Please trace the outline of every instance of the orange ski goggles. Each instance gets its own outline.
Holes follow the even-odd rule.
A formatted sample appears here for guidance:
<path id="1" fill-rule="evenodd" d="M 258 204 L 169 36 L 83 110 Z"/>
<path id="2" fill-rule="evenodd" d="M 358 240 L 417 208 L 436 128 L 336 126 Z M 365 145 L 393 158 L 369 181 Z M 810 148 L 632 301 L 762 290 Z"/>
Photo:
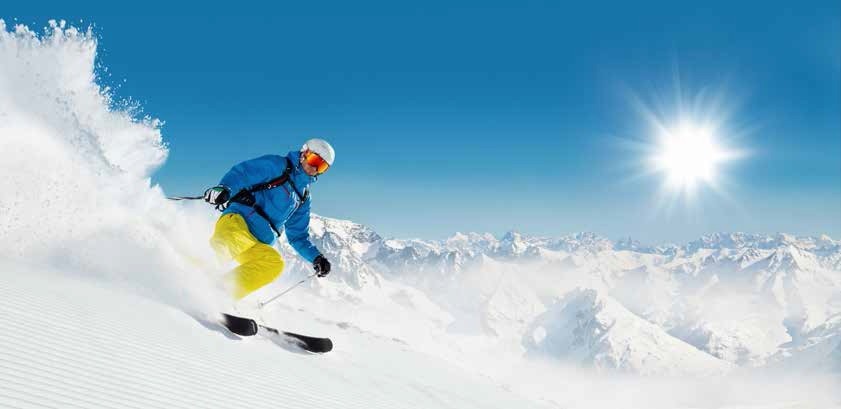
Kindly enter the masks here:
<path id="1" fill-rule="evenodd" d="M 317 173 L 321 174 L 327 171 L 330 166 L 323 158 L 314 152 L 309 151 L 304 154 L 304 159 L 307 164 L 317 169 Z"/>

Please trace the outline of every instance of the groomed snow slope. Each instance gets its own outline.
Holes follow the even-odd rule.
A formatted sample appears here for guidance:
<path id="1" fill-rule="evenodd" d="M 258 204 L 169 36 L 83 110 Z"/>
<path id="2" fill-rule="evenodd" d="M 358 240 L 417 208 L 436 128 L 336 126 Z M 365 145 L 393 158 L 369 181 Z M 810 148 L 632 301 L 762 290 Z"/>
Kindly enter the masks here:
<path id="1" fill-rule="evenodd" d="M 6 265 L 0 272 L 0 369 L 0 407 L 23 408 L 230 408 L 519 408 L 542 407 L 445 362 L 404 348 L 401 343 L 363 334 L 348 334 L 336 327 L 309 328 L 323 335 L 334 335 L 336 350 L 324 355 L 305 354 L 260 337 L 242 339 L 230 335 L 215 325 L 203 323 L 180 310 L 156 302 L 87 282 L 77 281 L 32 269 Z"/>

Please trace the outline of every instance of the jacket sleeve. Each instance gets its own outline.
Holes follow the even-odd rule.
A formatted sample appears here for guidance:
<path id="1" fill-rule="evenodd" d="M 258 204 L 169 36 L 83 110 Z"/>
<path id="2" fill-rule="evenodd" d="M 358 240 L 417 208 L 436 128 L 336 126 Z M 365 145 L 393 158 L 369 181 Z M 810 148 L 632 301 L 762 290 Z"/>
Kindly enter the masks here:
<path id="1" fill-rule="evenodd" d="M 298 252 L 301 257 L 312 263 L 316 257 L 321 254 L 314 244 L 310 240 L 309 235 L 310 211 L 310 199 L 307 199 L 288 219 L 285 224 L 285 230 L 287 239 L 291 246 Z"/>
<path id="2" fill-rule="evenodd" d="M 244 188 L 269 180 L 280 175 L 285 168 L 285 162 L 278 159 L 276 155 L 267 155 L 242 162 L 232 167 L 220 180 L 219 184 L 225 186 L 230 189 L 231 195 L 234 195 Z M 284 163 L 284 168 L 280 169 L 277 163 Z"/>

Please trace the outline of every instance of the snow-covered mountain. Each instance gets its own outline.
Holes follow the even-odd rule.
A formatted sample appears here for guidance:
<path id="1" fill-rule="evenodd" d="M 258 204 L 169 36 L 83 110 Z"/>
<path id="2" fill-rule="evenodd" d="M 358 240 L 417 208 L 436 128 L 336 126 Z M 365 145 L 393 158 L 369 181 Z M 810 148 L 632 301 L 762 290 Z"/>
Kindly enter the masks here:
<path id="1" fill-rule="evenodd" d="M 577 363 L 591 364 L 598 368 L 615 369 L 636 373 L 681 374 L 686 372 L 711 375 L 724 373 L 731 369 L 732 364 L 714 357 L 670 335 L 660 327 L 632 313 L 615 300 L 592 289 L 580 289 L 569 292 L 565 297 L 536 319 L 523 340 L 531 353 L 541 354 Z"/>
<path id="2" fill-rule="evenodd" d="M 819 368 L 824 370 L 836 372 L 841 371 L 841 314 L 837 314 L 795 341 L 783 345 L 778 352 L 769 358 L 770 366 L 784 368 L 790 370 L 798 370 Z"/>
<path id="3" fill-rule="evenodd" d="M 523 338 L 525 331 L 548 319 L 549 309 L 559 309 L 557 301 L 587 287 L 596 291 L 599 306 L 607 305 L 606 311 L 623 311 L 621 322 L 632 317 L 660 332 L 657 337 L 670 337 L 669 343 L 643 341 L 654 336 L 630 336 L 621 325 L 613 330 L 612 337 L 627 337 L 630 350 L 645 351 L 655 345 L 687 345 L 713 359 L 750 367 L 764 366 L 770 357 L 783 353 L 784 346 L 810 335 L 841 311 L 841 270 L 836 269 L 841 252 L 841 243 L 828 237 L 797 237 L 785 234 L 767 235 L 736 233 L 715 233 L 683 245 L 646 246 L 630 239 L 615 241 L 587 232 L 553 238 L 531 237 L 512 231 L 499 238 L 487 233 L 457 233 L 445 240 L 403 240 L 383 238 L 371 229 L 360 224 L 315 216 L 310 230 L 316 244 L 338 263 L 331 284 L 346 287 L 345 296 L 354 297 L 362 286 L 377 287 L 384 281 L 399 282 L 421 290 L 428 298 L 457 318 L 453 328 L 470 328 L 483 333 L 508 339 Z M 619 360 L 604 360 L 598 351 L 586 355 L 593 365 L 648 373 L 654 370 Z M 710 369 L 696 360 L 686 358 L 679 365 L 689 371 Z M 661 351 L 648 351 L 664 363 L 671 359 Z M 553 342 L 552 354 L 566 354 Z M 537 344 L 524 343 L 522 349 L 534 350 Z M 569 349 L 568 356 L 580 356 L 582 351 Z M 668 364 L 654 365 L 666 371 Z M 601 315 L 593 319 L 612 320 Z"/>

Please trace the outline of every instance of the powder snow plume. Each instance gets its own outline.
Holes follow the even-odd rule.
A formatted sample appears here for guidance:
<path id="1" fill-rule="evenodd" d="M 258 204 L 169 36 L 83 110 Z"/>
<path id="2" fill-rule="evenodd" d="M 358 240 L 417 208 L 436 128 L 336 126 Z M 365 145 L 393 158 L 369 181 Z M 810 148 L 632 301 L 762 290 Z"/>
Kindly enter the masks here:
<path id="1" fill-rule="evenodd" d="M 149 177 L 168 157 L 159 119 L 139 117 L 132 105 L 115 99 L 97 77 L 97 41 L 93 33 L 52 21 L 42 33 L 0 21 L 0 274 L 0 322 L 16 331 L 0 332 L 0 407 L 17 392 L 27 399 L 45 398 L 53 407 L 126 407 L 172 407 L 187 396 L 196 399 L 181 407 L 281 406 L 285 407 L 614 408 L 816 408 L 841 406 L 838 386 L 841 352 L 841 243 L 828 237 L 714 235 L 686 245 L 648 248 L 631 241 L 617 243 L 588 232 L 557 238 L 528 237 L 512 232 L 499 239 L 489 234 L 458 234 L 444 241 L 389 239 L 357 223 L 314 216 L 310 227 L 312 239 L 334 265 L 327 278 L 312 280 L 261 311 L 238 304 L 239 311 L 283 328 L 332 337 L 338 347 L 323 359 L 282 351 L 267 339 L 233 340 L 169 306 L 200 316 L 220 308 L 211 276 L 220 272 L 208 243 L 215 214 L 205 203 L 170 202 Z M 283 239 L 279 240 L 288 271 L 244 301 L 267 300 L 311 272 Z M 63 397 L 76 404 L 55 405 Z M 75 359 L 80 350 L 92 358 Z"/>
<path id="2" fill-rule="evenodd" d="M 88 277 L 118 285 L 171 302 L 194 303 L 207 281 L 188 260 L 202 258 L 206 240 L 191 240 L 191 234 L 209 235 L 207 219 L 199 212 L 187 212 L 168 202 L 158 187 L 150 185 L 150 175 L 167 158 L 167 150 L 160 131 L 161 121 L 150 117 L 135 118 L 129 103 L 121 109 L 108 88 L 98 85 L 96 71 L 97 41 L 90 29 L 83 31 L 52 20 L 41 35 L 22 25 L 8 26 L 0 19 L 0 145 L 2 177 L 0 183 L 0 244 L 0 259 L 33 264 L 45 264 L 63 272 L 76 271 Z M 181 294 L 191 288 L 196 294 Z"/>

